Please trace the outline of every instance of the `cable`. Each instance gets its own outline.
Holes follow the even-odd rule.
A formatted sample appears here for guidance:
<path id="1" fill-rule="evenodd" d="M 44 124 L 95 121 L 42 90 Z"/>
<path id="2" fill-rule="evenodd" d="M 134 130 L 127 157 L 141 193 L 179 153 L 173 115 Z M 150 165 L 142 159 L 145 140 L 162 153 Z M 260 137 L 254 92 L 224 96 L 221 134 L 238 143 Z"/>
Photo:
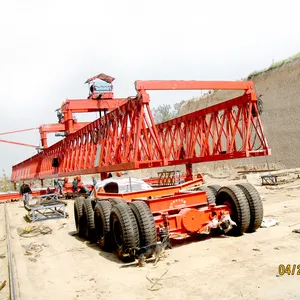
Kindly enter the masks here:
<path id="1" fill-rule="evenodd" d="M 19 235 L 22 237 L 28 238 L 35 237 L 41 235 L 51 234 L 52 233 L 52 229 L 49 227 L 45 226 L 41 226 L 37 227 L 33 226 L 34 227 L 27 226 Z"/>

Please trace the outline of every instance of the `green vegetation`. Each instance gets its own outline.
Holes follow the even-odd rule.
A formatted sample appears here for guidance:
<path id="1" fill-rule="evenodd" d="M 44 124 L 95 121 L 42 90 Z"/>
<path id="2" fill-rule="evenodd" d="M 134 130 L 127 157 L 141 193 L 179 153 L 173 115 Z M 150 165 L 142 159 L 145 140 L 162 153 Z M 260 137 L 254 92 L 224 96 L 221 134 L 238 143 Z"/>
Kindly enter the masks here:
<path id="1" fill-rule="evenodd" d="M 250 74 L 247 78 L 247 80 L 249 80 L 255 76 L 262 74 L 273 69 L 274 69 L 278 68 L 288 63 L 300 58 L 300 52 L 291 56 L 287 59 L 275 62 L 268 68 L 265 68 L 259 71 L 255 71 Z"/>
<path id="2" fill-rule="evenodd" d="M 184 100 L 178 102 L 173 105 L 173 109 L 172 110 L 171 105 L 165 104 L 160 105 L 151 109 L 153 114 L 154 120 L 156 124 L 164 122 L 172 119 L 177 117 L 179 114 L 181 105 L 185 102 Z"/>
<path id="3" fill-rule="evenodd" d="M 4 176 L 0 178 L 0 192 L 6 192 L 10 190 L 13 190 L 13 185 L 10 181 L 8 177 L 6 175 L 2 175 Z"/>

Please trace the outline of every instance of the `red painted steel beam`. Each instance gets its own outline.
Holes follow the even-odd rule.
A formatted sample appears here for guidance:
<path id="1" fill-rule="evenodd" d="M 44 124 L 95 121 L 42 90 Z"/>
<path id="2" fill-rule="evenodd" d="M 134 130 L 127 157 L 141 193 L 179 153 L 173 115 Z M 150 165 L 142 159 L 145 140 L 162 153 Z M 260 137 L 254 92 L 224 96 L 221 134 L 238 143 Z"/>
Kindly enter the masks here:
<path id="1" fill-rule="evenodd" d="M 3 201 L 18 199 L 22 199 L 22 195 L 21 194 L 17 192 L 12 192 L 14 193 L 4 193 L 0 194 L 0 202 Z M 32 193 L 32 197 L 34 197 L 47 194 L 47 190 L 45 189 L 40 189 L 36 190 L 33 190 Z"/>
<path id="2" fill-rule="evenodd" d="M 147 81 L 135 81 L 135 88 L 137 91 L 156 90 L 216 90 L 214 89 L 223 90 L 252 90 L 254 86 L 253 82 L 245 81 L 195 81 L 173 80 L 151 80 Z"/>
<path id="3" fill-rule="evenodd" d="M 0 140 L 0 142 L 2 142 L 12 144 L 23 146 L 25 146 L 35 148 L 39 148 L 39 146 L 29 144 L 17 142 L 5 140 Z"/>
<path id="4" fill-rule="evenodd" d="M 112 99 L 105 99 L 95 100 L 85 99 L 67 100 L 63 103 L 62 107 L 62 111 L 69 110 L 71 110 L 73 114 L 74 113 L 96 112 L 103 109 L 112 110 L 126 103 L 128 100 L 124 98 L 116 98 Z"/>
<path id="5" fill-rule="evenodd" d="M 59 132 L 64 132 L 65 130 L 65 125 L 60 123 L 55 123 L 51 124 L 45 124 L 40 126 L 40 132 L 50 133 Z M 88 125 L 91 122 L 82 122 L 80 123 L 75 123 L 74 126 L 75 131 L 76 131 Z"/>

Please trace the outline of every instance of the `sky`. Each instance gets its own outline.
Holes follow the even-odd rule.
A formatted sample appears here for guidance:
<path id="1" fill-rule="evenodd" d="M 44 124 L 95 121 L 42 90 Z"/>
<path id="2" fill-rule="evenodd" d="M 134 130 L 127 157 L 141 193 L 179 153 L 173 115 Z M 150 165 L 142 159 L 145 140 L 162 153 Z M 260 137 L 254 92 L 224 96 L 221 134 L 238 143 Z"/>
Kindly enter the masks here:
<path id="1" fill-rule="evenodd" d="M 300 38 L 299 5 L 297 0 L 273 1 L 216 0 L 200 1 L 154 0 L 150 1 L 140 0 L 113 1 L 91 0 L 80 1 L 76 0 L 12 0 L 0 2 L 0 99 L 1 103 L 0 116 L 0 133 L 34 127 L 44 124 L 57 122 L 55 110 L 67 99 L 86 98 L 88 94 L 88 86 L 84 84 L 86 79 L 102 72 L 115 77 L 114 85 L 115 97 L 135 96 L 134 80 L 238 80 L 245 77 L 253 71 L 270 66 L 272 62 L 284 59 L 300 51 Z M 9 177 L 12 166 L 37 153 L 34 148 L 12 145 L 0 142 L 0 172 L 3 168 Z M 181 100 L 186 100 L 201 95 L 201 91 L 177 91 L 163 92 L 150 92 L 152 108 L 163 103 L 171 105 Z M 5 135 L 0 135 L 0 139 L 4 139 L 31 144 L 39 145 L 39 131 L 30 131 L 24 133 Z M 79 121 L 91 121 L 96 119 L 96 113 L 76 116 Z M 49 136 L 50 145 L 59 140 L 53 136 Z"/>

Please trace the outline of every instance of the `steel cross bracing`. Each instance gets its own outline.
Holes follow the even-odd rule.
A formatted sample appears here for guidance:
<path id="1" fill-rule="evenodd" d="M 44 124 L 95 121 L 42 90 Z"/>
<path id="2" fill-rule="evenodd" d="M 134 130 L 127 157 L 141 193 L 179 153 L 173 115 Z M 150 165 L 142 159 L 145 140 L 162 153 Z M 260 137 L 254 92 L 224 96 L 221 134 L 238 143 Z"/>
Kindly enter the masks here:
<path id="1" fill-rule="evenodd" d="M 118 108 L 86 126 L 38 154 L 13 167 L 11 180 L 30 179 L 38 179 L 108 172 L 184 164 L 188 165 L 194 163 L 266 155 L 271 153 L 264 135 L 261 120 L 257 110 L 256 95 L 253 90 L 253 82 L 214 82 L 192 81 L 136 81 L 137 96 L 130 99 Z M 160 124 L 155 125 L 149 105 L 149 96 L 146 90 L 164 90 L 213 89 L 244 90 L 244 94 L 239 97 L 174 119 Z M 52 167 L 53 158 L 58 158 L 59 167 Z"/>

